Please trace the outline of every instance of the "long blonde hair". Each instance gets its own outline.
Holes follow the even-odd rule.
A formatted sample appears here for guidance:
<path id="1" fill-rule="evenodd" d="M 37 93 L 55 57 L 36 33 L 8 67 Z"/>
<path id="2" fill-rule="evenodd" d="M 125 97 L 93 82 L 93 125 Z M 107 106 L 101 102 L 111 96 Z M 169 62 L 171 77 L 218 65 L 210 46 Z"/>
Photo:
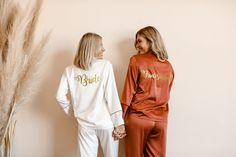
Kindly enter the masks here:
<path id="1" fill-rule="evenodd" d="M 168 59 L 168 56 L 164 43 L 160 34 L 156 28 L 152 26 L 148 26 L 141 29 L 136 33 L 136 37 L 134 45 L 136 49 L 137 41 L 137 36 L 140 35 L 147 39 L 147 40 L 150 44 L 150 49 L 157 57 L 160 61 L 164 61 Z"/>
<path id="2" fill-rule="evenodd" d="M 102 40 L 102 37 L 99 35 L 95 33 L 87 32 L 89 33 L 84 34 L 80 40 L 78 47 L 78 49 L 74 59 L 74 65 L 84 70 L 88 70 L 95 55 L 99 49 L 100 44 Z"/>

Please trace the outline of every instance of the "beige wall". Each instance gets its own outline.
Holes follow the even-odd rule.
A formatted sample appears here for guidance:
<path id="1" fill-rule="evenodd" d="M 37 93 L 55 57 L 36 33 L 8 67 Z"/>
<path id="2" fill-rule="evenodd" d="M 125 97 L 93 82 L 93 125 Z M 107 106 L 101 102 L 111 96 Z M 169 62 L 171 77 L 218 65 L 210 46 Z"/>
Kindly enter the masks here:
<path id="1" fill-rule="evenodd" d="M 76 125 L 75 120 L 64 115 L 54 98 L 61 75 L 65 67 L 71 63 L 78 41 L 83 34 L 89 31 L 96 32 L 102 35 L 106 52 L 104 57 L 113 63 L 119 94 L 121 94 L 129 58 L 134 52 L 133 44 L 135 32 L 146 25 L 152 25 L 157 27 L 162 35 L 169 53 L 170 59 L 174 67 L 176 75 L 170 102 L 170 110 L 168 130 L 167 157 L 236 157 L 236 151 L 236 116 L 235 112 L 236 108 L 236 77 L 235 70 L 236 64 L 235 60 L 236 56 L 236 0 L 192 0 L 188 1 L 180 0 L 121 0 L 117 1 L 113 0 L 45 0 L 42 10 L 37 33 L 38 38 L 45 32 L 52 31 L 45 58 L 44 64 L 42 68 L 42 79 L 39 90 L 26 107 L 21 110 L 16 128 L 13 157 L 74 157 L 76 148 Z M 121 157 L 123 157 L 123 144 L 121 144 Z"/>

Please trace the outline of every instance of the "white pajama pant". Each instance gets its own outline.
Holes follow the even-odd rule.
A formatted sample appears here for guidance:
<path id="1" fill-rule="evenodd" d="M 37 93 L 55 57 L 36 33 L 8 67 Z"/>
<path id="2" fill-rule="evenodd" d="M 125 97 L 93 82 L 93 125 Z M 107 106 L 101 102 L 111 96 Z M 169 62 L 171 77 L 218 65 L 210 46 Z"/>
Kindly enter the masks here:
<path id="1" fill-rule="evenodd" d="M 78 151 L 79 157 L 97 157 L 99 145 L 100 142 L 103 153 L 104 157 L 118 157 L 118 141 L 115 141 L 112 135 L 113 128 L 105 129 L 98 129 L 84 128 L 80 126 L 78 128 Z"/>

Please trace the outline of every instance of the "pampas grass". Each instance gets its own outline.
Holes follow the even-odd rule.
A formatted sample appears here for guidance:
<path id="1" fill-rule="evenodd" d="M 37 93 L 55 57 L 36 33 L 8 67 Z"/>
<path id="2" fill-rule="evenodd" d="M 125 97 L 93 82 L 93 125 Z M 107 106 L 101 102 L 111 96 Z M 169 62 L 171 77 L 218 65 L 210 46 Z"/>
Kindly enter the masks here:
<path id="1" fill-rule="evenodd" d="M 0 0 L 0 152 L 0 157 L 11 157 L 12 140 L 14 135 L 14 129 L 16 122 L 15 115 L 31 96 L 35 89 L 38 76 L 38 71 L 43 55 L 45 45 L 48 39 L 48 35 L 42 38 L 39 42 L 35 44 L 34 39 L 35 29 L 40 12 L 42 0 L 37 0 L 33 5 L 29 5 L 23 10 L 18 3 L 13 0 Z"/>

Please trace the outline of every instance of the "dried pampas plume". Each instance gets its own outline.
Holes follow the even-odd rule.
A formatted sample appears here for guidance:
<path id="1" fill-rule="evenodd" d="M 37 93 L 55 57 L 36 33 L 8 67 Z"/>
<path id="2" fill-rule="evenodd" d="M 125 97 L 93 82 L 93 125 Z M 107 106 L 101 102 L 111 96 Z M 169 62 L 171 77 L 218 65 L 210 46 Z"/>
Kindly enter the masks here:
<path id="1" fill-rule="evenodd" d="M 40 65 L 43 55 L 45 45 L 48 39 L 48 35 L 44 36 L 38 43 L 34 43 L 34 38 L 35 30 L 38 19 L 40 13 L 40 9 L 42 4 L 42 0 L 38 0 L 32 5 L 28 5 L 25 10 L 21 8 L 20 5 L 13 0 L 0 0 L 0 157 L 11 157 L 12 138 L 14 134 L 14 127 L 16 123 L 16 119 L 14 117 L 20 107 L 25 104 L 27 100 L 31 97 L 32 91 L 35 90 L 35 80 L 37 80 L 38 73 Z"/>

